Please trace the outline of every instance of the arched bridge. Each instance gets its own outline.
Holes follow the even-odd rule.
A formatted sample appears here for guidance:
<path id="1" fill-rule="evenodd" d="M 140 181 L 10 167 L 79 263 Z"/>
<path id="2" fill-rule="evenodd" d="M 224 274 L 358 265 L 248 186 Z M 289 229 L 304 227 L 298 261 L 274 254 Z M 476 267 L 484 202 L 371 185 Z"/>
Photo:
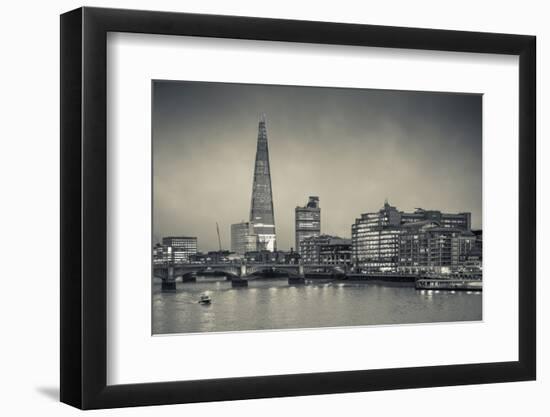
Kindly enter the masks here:
<path id="1" fill-rule="evenodd" d="M 181 277 L 184 280 L 196 273 L 205 272 L 221 272 L 231 277 L 241 277 L 241 264 L 236 264 L 225 263 L 223 264 L 166 264 L 154 265 L 153 272 L 154 277 L 164 280 L 174 280 Z"/>
<path id="2" fill-rule="evenodd" d="M 330 273 L 343 274 L 347 272 L 344 267 L 339 265 L 311 264 L 306 265 L 300 264 L 253 263 L 222 263 L 220 264 L 162 264 L 154 265 L 153 272 L 154 277 L 162 279 L 163 283 L 162 287 L 167 290 L 171 290 L 175 289 L 175 279 L 180 278 L 184 281 L 194 281 L 194 275 L 203 272 L 215 272 L 222 273 L 232 282 L 234 286 L 248 286 L 248 281 L 260 278 L 259 273 L 266 272 L 285 273 L 288 275 L 289 283 L 303 283 L 306 272 L 321 271 Z"/>

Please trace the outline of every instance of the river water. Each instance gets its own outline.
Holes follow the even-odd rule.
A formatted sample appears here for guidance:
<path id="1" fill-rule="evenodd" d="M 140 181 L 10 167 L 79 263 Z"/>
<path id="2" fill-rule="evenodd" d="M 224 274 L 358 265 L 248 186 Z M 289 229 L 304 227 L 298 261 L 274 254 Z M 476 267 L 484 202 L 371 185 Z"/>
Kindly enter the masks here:
<path id="1" fill-rule="evenodd" d="M 232 288 L 230 282 L 209 280 L 199 279 L 197 283 L 178 283 L 176 292 L 163 293 L 159 284 L 153 284 L 153 334 L 239 331 L 246 330 L 285 329 L 436 322 L 470 321 L 482 319 L 482 292 L 416 290 L 412 284 L 390 284 L 319 282 L 305 285 L 289 286 L 286 279 L 262 280 L 252 280 L 246 288 Z M 197 301 L 204 292 L 212 297 L 212 305 L 199 305 Z"/>

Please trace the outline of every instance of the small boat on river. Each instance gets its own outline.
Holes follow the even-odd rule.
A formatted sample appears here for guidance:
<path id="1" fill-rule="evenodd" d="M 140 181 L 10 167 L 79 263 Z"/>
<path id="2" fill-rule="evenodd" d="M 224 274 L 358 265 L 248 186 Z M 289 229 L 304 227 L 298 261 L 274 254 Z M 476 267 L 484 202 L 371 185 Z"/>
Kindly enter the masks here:
<path id="1" fill-rule="evenodd" d="M 204 305 L 211 304 L 212 301 L 211 297 L 205 294 L 204 294 L 202 295 L 201 295 L 199 300 L 198 303 Z"/>

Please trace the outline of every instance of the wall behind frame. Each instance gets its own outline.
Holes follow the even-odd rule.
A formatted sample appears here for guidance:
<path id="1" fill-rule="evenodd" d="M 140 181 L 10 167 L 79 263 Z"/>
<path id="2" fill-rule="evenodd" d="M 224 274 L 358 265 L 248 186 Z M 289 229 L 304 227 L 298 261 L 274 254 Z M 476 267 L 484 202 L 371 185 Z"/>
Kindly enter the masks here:
<path id="1" fill-rule="evenodd" d="M 3 332 L 0 360 L 3 377 L 0 381 L 3 398 L 0 408 L 5 415 L 20 415 L 40 412 L 49 415 L 76 415 L 80 412 L 57 402 L 59 371 L 58 353 L 59 341 L 59 14 L 84 4 L 75 0 L 61 0 L 57 2 L 9 2 L 4 5 L 2 33 L 3 64 L 0 68 L 2 81 L 2 129 L 0 174 L 3 194 L 1 212 L 3 223 L 1 245 L 2 260 L 3 294 L 0 310 Z M 550 148 L 539 139 L 549 134 L 548 122 L 541 119 L 541 110 L 548 107 L 550 83 L 540 75 L 548 72 L 550 56 L 550 35 L 544 2 L 529 0 L 508 4 L 493 0 L 481 2 L 468 0 L 444 5 L 437 1 L 355 2 L 351 1 L 327 2 L 281 0 L 277 2 L 259 2 L 251 0 L 189 0 L 185 2 L 162 0 L 153 1 L 139 0 L 102 1 L 88 0 L 86 6 L 112 7 L 334 21 L 371 24 L 501 32 L 538 35 L 538 165 L 539 259 L 550 250 L 550 222 L 539 214 L 550 209 L 549 192 L 542 187 L 550 178 L 550 167 L 541 165 L 543 160 L 550 160 Z M 539 354 L 538 381 L 533 382 L 320 396 L 100 411 L 96 415 L 166 416 L 199 413 L 206 416 L 278 415 L 305 413 L 330 416 L 344 412 L 352 414 L 427 416 L 502 415 L 543 415 L 549 409 L 544 395 L 550 388 L 550 363 Z M 540 294 L 550 293 L 550 283 L 543 278 L 547 271 L 539 261 L 538 351 L 549 351 L 550 329 L 540 324 L 550 320 L 550 303 L 540 303 Z M 26 251 L 29 240 L 39 241 L 39 247 Z"/>

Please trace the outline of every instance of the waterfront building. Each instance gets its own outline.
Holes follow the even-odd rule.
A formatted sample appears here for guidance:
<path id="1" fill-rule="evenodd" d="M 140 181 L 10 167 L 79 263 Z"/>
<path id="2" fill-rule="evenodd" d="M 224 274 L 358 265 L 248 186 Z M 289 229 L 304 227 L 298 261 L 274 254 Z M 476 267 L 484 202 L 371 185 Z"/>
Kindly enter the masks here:
<path id="1" fill-rule="evenodd" d="M 441 225 L 437 222 L 431 221 L 422 221 L 403 225 L 402 231 L 399 242 L 399 272 L 408 273 L 428 273 L 447 274 L 459 272 L 463 272 L 471 254 L 475 247 L 476 238 L 473 232 Z"/>
<path id="2" fill-rule="evenodd" d="M 383 207 L 378 212 L 361 214 L 361 218 L 358 218 L 352 226 L 352 261 L 361 271 L 370 272 L 391 272 L 397 269 L 399 246 L 399 236 L 401 232 L 401 217 L 402 213 L 392 206 L 386 201 Z"/>
<path id="3" fill-rule="evenodd" d="M 483 237 L 482 230 L 472 230 L 472 232 L 476 238 L 476 247 L 479 251 L 481 257 L 481 253 L 483 244 Z"/>
<path id="4" fill-rule="evenodd" d="M 304 264 L 319 264 L 323 263 L 322 260 L 328 264 L 340 260 L 345 263 L 346 253 L 347 251 L 351 257 L 351 240 L 329 235 L 321 235 L 317 236 L 313 236 L 303 239 L 300 243 L 300 252 L 301 262 Z"/>
<path id="5" fill-rule="evenodd" d="M 423 268 L 436 267 L 444 270 L 457 268 L 462 259 L 466 256 L 464 252 L 475 238 L 470 230 L 471 224 L 471 213 L 443 213 L 437 210 L 427 210 L 419 208 L 412 212 L 403 212 L 386 202 L 378 212 L 362 214 L 352 226 L 352 263 L 362 272 L 396 272 L 400 270 L 416 269 L 415 262 L 423 262 Z M 410 231 L 428 227 L 432 227 L 433 241 L 428 239 L 421 242 L 410 237 Z M 437 240 L 436 236 L 443 240 L 442 245 L 436 246 Z M 430 255 L 431 261 L 425 260 L 421 257 Z M 454 252 L 454 266 L 450 260 Z M 456 236 L 453 244 L 450 240 L 452 236 Z M 432 252 L 428 245 L 435 245 Z M 408 255 L 399 255 L 404 250 Z M 415 260 L 408 261 L 414 254 Z M 419 234 L 412 232 L 412 237 Z M 403 247 L 400 246 L 403 238 Z"/>
<path id="6" fill-rule="evenodd" d="M 197 237 L 179 236 L 174 237 L 165 237 L 162 239 L 163 255 L 164 262 L 175 263 L 189 263 L 191 256 L 197 253 Z"/>
<path id="7" fill-rule="evenodd" d="M 158 243 L 154 245 L 153 250 L 153 264 L 160 264 L 164 263 L 164 250 L 163 246 L 159 243 Z"/>
<path id="8" fill-rule="evenodd" d="M 262 114 L 259 122 L 257 142 L 257 148 L 255 161 L 250 216 L 250 222 L 253 228 L 253 234 L 257 236 L 258 250 L 276 251 L 276 238 L 272 191 L 270 170 L 269 157 L 266 122 L 265 115 Z"/>
<path id="9" fill-rule="evenodd" d="M 200 252 L 195 253 L 197 254 L 191 255 L 190 254 L 189 260 L 190 258 L 190 263 L 195 264 L 202 264 L 206 263 L 207 254 Z"/>
<path id="10" fill-rule="evenodd" d="M 332 237 L 328 243 L 320 245 L 319 250 L 319 263 L 326 265 L 351 265 L 351 255 L 352 251 L 351 246 L 351 239 L 344 239 L 336 237 Z"/>
<path id="11" fill-rule="evenodd" d="M 319 253 L 321 244 L 328 244 L 331 236 L 327 235 L 320 235 L 318 236 L 314 236 L 303 239 L 300 243 L 299 251 L 301 258 L 302 264 L 320 264 L 320 255 Z"/>
<path id="12" fill-rule="evenodd" d="M 289 264 L 299 264 L 300 262 L 301 257 L 299 253 L 291 248 L 292 249 L 288 252 L 287 252 L 284 259 L 284 263 Z"/>
<path id="13" fill-rule="evenodd" d="M 248 252 L 256 251 L 258 248 L 258 236 L 255 234 L 253 224 L 250 222 L 239 222 L 241 223 L 231 224 L 231 250 L 236 253 L 242 255 Z"/>
<path id="14" fill-rule="evenodd" d="M 476 249 L 476 236 L 470 231 L 460 231 L 459 233 L 453 234 L 451 241 L 452 248 L 451 271 L 460 271 L 465 263 L 472 257 L 476 256 L 477 252 L 481 257 L 481 253 Z"/>
<path id="15" fill-rule="evenodd" d="M 288 264 L 296 264 L 300 263 L 300 255 L 296 252 L 292 250 L 290 251 L 282 251 L 278 250 L 273 252 L 266 250 L 260 250 L 256 251 L 252 251 L 248 252 L 244 255 L 244 260 L 249 263 L 265 263 Z"/>
<path id="16" fill-rule="evenodd" d="M 468 272 L 481 273 L 482 269 L 482 264 L 483 258 L 482 254 L 483 244 L 483 235 L 482 230 L 471 230 L 475 237 L 475 242 L 474 247 L 467 256 L 463 266 L 462 267 L 463 270 L 468 273 Z"/>
<path id="17" fill-rule="evenodd" d="M 315 236 L 319 236 L 321 231 L 321 210 L 319 206 L 319 197 L 315 196 L 310 196 L 307 204 L 303 207 L 295 207 L 295 250 L 300 252 L 300 243 L 303 239 Z"/>
<path id="18" fill-rule="evenodd" d="M 206 263 L 217 264 L 225 263 L 229 263 L 238 260 L 239 256 L 233 252 L 228 250 L 219 250 L 217 251 L 209 251 L 205 256 Z"/>

